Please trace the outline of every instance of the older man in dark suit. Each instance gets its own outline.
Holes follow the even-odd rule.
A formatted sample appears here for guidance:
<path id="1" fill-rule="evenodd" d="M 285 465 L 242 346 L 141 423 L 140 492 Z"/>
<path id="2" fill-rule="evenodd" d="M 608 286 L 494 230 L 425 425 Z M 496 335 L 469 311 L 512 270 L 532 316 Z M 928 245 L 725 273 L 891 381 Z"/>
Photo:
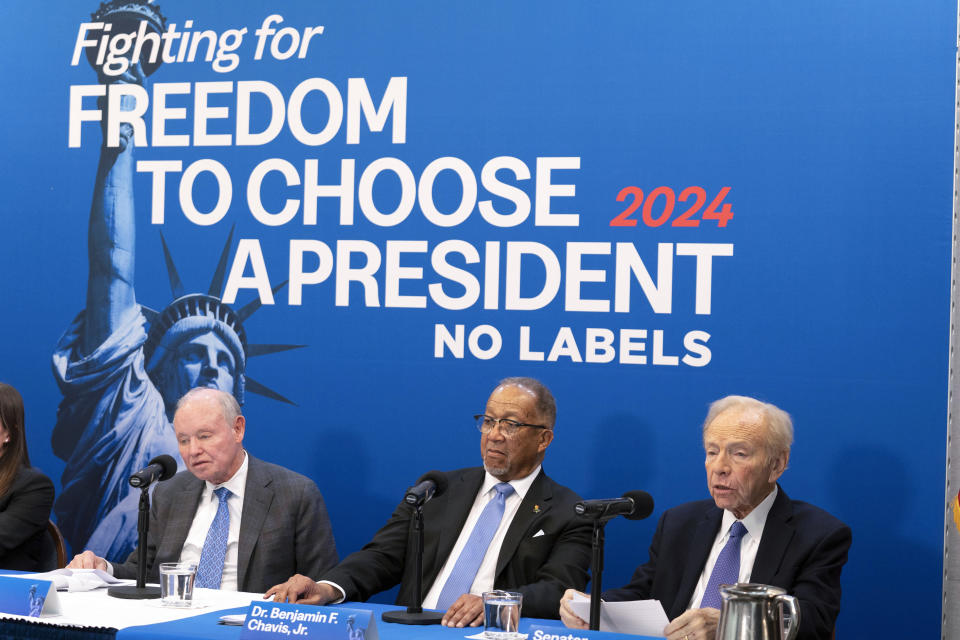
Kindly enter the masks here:
<path id="1" fill-rule="evenodd" d="M 605 601 L 659 599 L 672 622 L 663 631 L 668 640 L 702 640 L 715 638 L 721 600 L 718 585 L 740 582 L 754 582 L 782 587 L 799 600 L 801 613 L 798 639 L 830 639 L 840 607 L 840 576 L 852 539 L 850 529 L 835 517 L 812 505 L 790 499 L 776 482 L 787 467 L 794 433 L 789 415 L 775 406 L 742 396 L 728 396 L 711 404 L 703 431 L 708 487 L 713 499 L 684 504 L 666 511 L 661 518 L 650 547 L 649 561 L 637 569 L 628 585 L 603 593 Z M 586 629 L 586 622 L 574 614 L 568 604 L 575 592 L 567 590 L 560 604 L 560 616 L 567 626 Z"/>
<path id="2" fill-rule="evenodd" d="M 178 403 L 173 423 L 181 454 L 188 469 L 156 487 L 151 508 L 147 555 L 147 579 L 157 580 L 159 563 L 181 561 L 198 563 L 197 586 L 255 592 L 261 592 L 296 572 L 317 576 L 335 564 L 337 557 L 332 532 L 322 496 L 312 480 L 281 467 L 253 458 L 242 447 L 246 422 L 233 395 L 216 389 L 200 388 L 189 391 Z M 68 566 L 105 569 L 122 578 L 136 577 L 138 556 L 136 549 L 123 564 L 113 566 L 88 550 L 76 556 Z"/>
<path id="3" fill-rule="evenodd" d="M 444 611 L 443 625 L 460 627 L 480 625 L 484 619 L 480 593 L 493 589 L 507 589 L 523 593 L 523 615 L 534 617 L 556 617 L 556 603 L 567 584 L 585 586 L 590 558 L 590 524 L 576 517 L 573 506 L 580 498 L 572 491 L 552 481 L 540 467 L 552 438 L 557 407 L 547 387 L 530 378 L 507 378 L 498 385 L 489 398 L 484 413 L 477 416 L 484 467 L 447 472 L 448 489 L 424 505 L 423 607 Z M 400 583 L 397 604 L 410 605 L 415 601 L 415 565 L 411 545 L 415 537 L 412 507 L 402 502 L 370 543 L 324 575 L 319 583 L 298 575 L 266 592 L 280 601 L 322 604 L 347 600 L 362 600 Z"/>

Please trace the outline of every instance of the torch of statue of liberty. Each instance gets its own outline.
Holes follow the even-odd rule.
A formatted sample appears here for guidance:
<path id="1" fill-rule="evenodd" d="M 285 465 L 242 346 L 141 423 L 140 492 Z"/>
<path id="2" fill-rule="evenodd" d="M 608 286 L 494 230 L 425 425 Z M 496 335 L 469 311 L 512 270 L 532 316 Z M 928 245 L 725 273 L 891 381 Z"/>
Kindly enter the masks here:
<path id="1" fill-rule="evenodd" d="M 220 300 L 232 239 L 228 237 L 207 292 L 186 295 L 169 248 L 160 236 L 174 301 L 159 313 L 138 303 L 135 293 L 134 141 L 128 127 L 117 147 L 101 146 L 88 227 L 89 266 L 86 305 L 61 338 L 53 356 L 53 369 L 63 395 L 52 437 L 54 454 L 66 461 L 61 491 L 53 507 L 61 530 L 75 551 L 87 548 L 108 559 L 123 559 L 135 547 L 138 493 L 128 485 L 128 477 L 161 453 L 180 459 L 171 420 L 176 402 L 190 387 L 207 386 L 231 392 L 242 405 L 246 390 L 289 403 L 285 398 L 246 376 L 247 358 L 292 348 L 300 345 L 248 345 L 243 323 L 260 305 L 259 299 L 236 311 Z M 102 4 L 92 19 L 113 24 L 112 33 L 135 32 L 143 19 L 154 32 L 163 32 L 166 20 L 149 0 L 113 0 Z M 123 82 L 144 84 L 160 63 L 159 55 L 155 64 L 135 63 L 121 76 L 108 76 L 91 60 L 101 83 Z"/>

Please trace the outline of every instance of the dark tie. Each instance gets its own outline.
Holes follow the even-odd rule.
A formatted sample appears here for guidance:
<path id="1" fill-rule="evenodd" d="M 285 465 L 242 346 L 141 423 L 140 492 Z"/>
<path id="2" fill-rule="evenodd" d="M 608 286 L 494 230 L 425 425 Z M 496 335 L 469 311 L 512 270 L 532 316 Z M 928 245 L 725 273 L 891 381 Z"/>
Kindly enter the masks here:
<path id="1" fill-rule="evenodd" d="M 220 589 L 229 532 L 229 523 L 230 519 L 227 504 L 227 500 L 232 493 L 225 487 L 221 487 L 213 491 L 219 501 L 218 509 L 209 529 L 202 549 L 197 571 L 196 586 L 215 589 Z"/>
<path id="2" fill-rule="evenodd" d="M 459 596 L 469 591 L 488 548 L 501 522 L 504 512 L 506 499 L 514 490 L 510 483 L 500 483 L 494 486 L 496 493 L 487 503 L 480 515 L 438 598 L 437 609 L 447 610 Z"/>
<path id="3" fill-rule="evenodd" d="M 735 521 L 731 526 L 728 540 L 718 556 L 711 575 L 701 601 L 701 608 L 710 607 L 719 609 L 721 605 L 721 599 L 719 588 L 723 584 L 734 584 L 739 581 L 740 565 L 740 545 L 743 535 L 748 531 L 740 521 Z"/>

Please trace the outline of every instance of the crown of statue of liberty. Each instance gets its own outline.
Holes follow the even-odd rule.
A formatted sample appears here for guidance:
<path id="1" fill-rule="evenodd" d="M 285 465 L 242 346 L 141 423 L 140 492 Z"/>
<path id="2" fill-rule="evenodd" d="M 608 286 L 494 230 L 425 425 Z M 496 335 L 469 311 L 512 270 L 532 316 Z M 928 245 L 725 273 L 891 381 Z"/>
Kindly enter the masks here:
<path id="1" fill-rule="evenodd" d="M 101 3 L 98 9 L 90 15 L 94 21 L 106 21 L 115 22 L 121 19 L 125 19 L 137 22 L 141 20 L 147 20 L 151 25 L 162 31 L 166 26 L 166 20 L 160 11 L 160 5 L 155 3 L 151 0 L 108 0 Z"/>
<path id="2" fill-rule="evenodd" d="M 112 25 L 113 33 L 127 33 L 136 31 L 141 21 L 146 22 L 148 30 L 161 35 L 166 30 L 167 22 L 160 10 L 160 6 L 151 0 L 110 0 L 101 3 L 98 9 L 91 14 L 91 21 L 96 22 L 103 22 Z M 145 76 L 151 75 L 162 63 L 162 58 L 158 55 L 153 63 L 143 59 L 141 66 Z M 99 66 L 96 61 L 97 55 L 96 47 L 87 48 L 86 54 L 88 61 L 94 69 L 99 70 Z"/>
<path id="3" fill-rule="evenodd" d="M 248 344 L 243 324 L 261 305 L 259 298 L 236 311 L 220 299 L 234 230 L 231 229 L 207 293 L 185 294 L 183 285 L 164 237 L 160 234 L 173 300 L 166 308 L 159 312 L 146 307 L 141 307 L 150 325 L 144 348 L 144 353 L 148 374 L 155 375 L 183 342 L 203 334 L 212 333 L 218 336 L 234 356 L 236 364 L 233 393 L 239 403 L 243 405 L 246 391 L 291 404 L 295 403 L 246 375 L 246 365 L 249 358 L 302 347 L 306 345 L 276 344 Z M 110 23 L 114 28 L 113 33 L 125 33 L 135 30 L 144 20 L 149 30 L 161 34 L 166 28 L 166 18 L 162 15 L 159 5 L 150 0 L 110 0 L 102 3 L 91 16 L 92 21 Z M 141 66 L 145 76 L 151 75 L 163 62 L 159 55 L 153 63 L 142 59 Z M 99 71 L 94 48 L 88 48 L 87 53 L 88 61 L 94 69 Z M 284 281 L 274 289 L 274 294 L 285 286 Z"/>
<path id="4" fill-rule="evenodd" d="M 142 306 L 149 325 L 148 335 L 144 346 L 144 353 L 148 374 L 154 375 L 184 342 L 202 334 L 213 333 L 229 348 L 237 362 L 233 394 L 242 405 L 247 391 L 289 404 L 295 403 L 245 374 L 248 358 L 304 347 L 296 344 L 248 344 L 243 323 L 262 306 L 259 297 L 237 310 L 226 304 L 220 298 L 223 287 L 234 232 L 231 228 L 207 293 L 186 293 L 162 231 L 160 235 L 173 301 L 160 312 Z M 275 294 L 286 285 L 285 280 L 272 290 Z"/>

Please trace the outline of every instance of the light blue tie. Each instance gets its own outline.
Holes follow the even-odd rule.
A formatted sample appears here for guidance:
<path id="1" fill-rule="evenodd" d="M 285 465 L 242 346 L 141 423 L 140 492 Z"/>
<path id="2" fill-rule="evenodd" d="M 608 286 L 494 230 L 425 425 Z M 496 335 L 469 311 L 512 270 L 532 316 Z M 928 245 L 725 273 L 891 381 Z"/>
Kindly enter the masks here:
<path id="1" fill-rule="evenodd" d="M 219 589 L 221 582 L 228 539 L 230 518 L 226 500 L 233 494 L 225 487 L 221 487 L 213 491 L 219 501 L 218 509 L 209 529 L 202 549 L 197 571 L 196 586 L 206 588 Z"/>
<path id="2" fill-rule="evenodd" d="M 509 483 L 500 483 L 494 486 L 496 493 L 487 503 L 480 515 L 438 598 L 437 609 L 446 611 L 463 593 L 468 593 L 483 559 L 503 517 L 506 498 L 515 491 Z"/>
<path id="3" fill-rule="evenodd" d="M 722 603 L 719 587 L 724 584 L 734 584 L 739 581 L 740 559 L 740 543 L 747 530 L 740 521 L 735 521 L 731 526 L 728 540 L 719 554 L 701 601 L 701 608 L 710 607 L 720 609 Z"/>

